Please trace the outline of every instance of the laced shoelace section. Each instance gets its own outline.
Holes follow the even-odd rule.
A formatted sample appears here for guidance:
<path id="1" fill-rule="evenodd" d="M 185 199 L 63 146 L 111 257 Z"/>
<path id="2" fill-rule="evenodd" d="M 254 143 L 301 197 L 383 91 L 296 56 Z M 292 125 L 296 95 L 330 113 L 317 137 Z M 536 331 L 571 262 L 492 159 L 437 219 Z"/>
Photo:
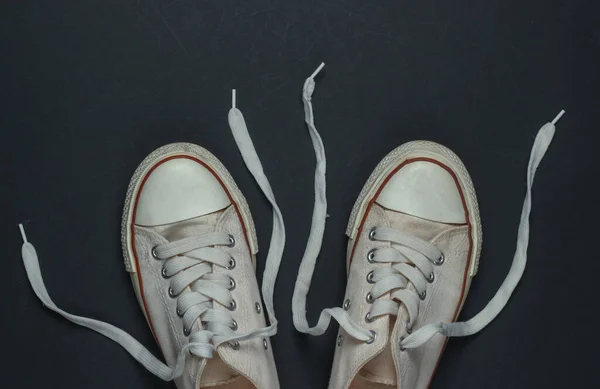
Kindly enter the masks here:
<path id="1" fill-rule="evenodd" d="M 190 336 L 190 343 L 204 344 L 202 353 L 197 352 L 193 354 L 209 359 L 212 355 L 212 349 L 211 338 L 218 345 L 232 336 L 237 328 L 237 323 L 228 310 L 214 309 L 214 302 L 218 303 L 232 311 L 236 309 L 236 303 L 231 294 L 231 290 L 235 287 L 235 280 L 226 274 L 212 272 L 213 265 L 230 270 L 234 268 L 236 264 L 235 259 L 217 247 L 232 246 L 236 243 L 232 235 L 221 232 L 213 232 L 158 245 L 152 249 L 152 254 L 156 260 L 165 260 L 162 270 L 162 276 L 170 280 L 168 293 L 171 298 L 177 298 L 177 314 L 182 318 L 184 336 Z M 194 324 L 201 319 L 200 330 L 192 331 Z"/>
<path id="2" fill-rule="evenodd" d="M 365 317 L 365 321 L 371 322 L 380 316 L 388 315 L 397 316 L 402 302 L 408 311 L 409 319 L 406 325 L 410 332 L 417 317 L 420 300 L 425 300 L 427 293 L 427 284 L 434 282 L 434 274 L 433 267 L 441 265 L 444 261 L 443 253 L 435 246 L 428 242 L 401 231 L 385 227 L 375 227 L 369 233 L 369 239 L 379 241 L 391 242 L 395 246 L 370 250 L 366 259 L 371 263 L 391 263 L 392 267 L 376 268 L 367 274 L 367 282 L 374 284 L 371 290 L 367 295 L 365 300 L 372 305 L 370 310 Z M 391 293 L 390 299 L 378 299 L 382 296 Z"/>
<path id="3" fill-rule="evenodd" d="M 71 314 L 59 308 L 50 298 L 42 277 L 37 253 L 34 247 L 27 239 L 23 225 L 19 224 L 23 240 L 22 257 L 28 278 L 34 292 L 46 307 L 74 323 L 93 330 L 111 339 L 120 345 L 151 373 L 166 381 L 179 377 L 183 372 L 187 356 L 192 354 L 202 358 L 211 358 L 216 347 L 225 342 L 235 343 L 255 338 L 274 336 L 277 331 L 277 321 L 274 314 L 273 297 L 274 288 L 285 244 L 285 231 L 283 218 L 250 137 L 241 111 L 235 107 L 236 93 L 233 89 L 232 104 L 228 117 L 230 128 L 246 165 L 272 206 L 273 210 L 273 228 L 263 276 L 262 292 L 270 326 L 237 335 L 233 330 L 236 326 L 229 312 L 212 308 L 215 301 L 232 309 L 235 303 L 230 292 L 232 279 L 225 275 L 212 273 L 210 264 L 226 268 L 235 267 L 235 260 L 217 247 L 232 244 L 231 237 L 225 233 L 209 233 L 159 245 L 154 248 L 153 254 L 157 260 L 164 260 L 163 275 L 170 278 L 169 295 L 179 296 L 177 304 L 178 314 L 183 315 L 184 331 L 190 333 L 188 343 L 182 347 L 174 366 L 170 367 L 157 358 L 132 336 L 119 328 L 104 322 Z M 199 318 L 204 323 L 197 332 L 191 330 Z M 190 290 L 184 291 L 189 286 Z"/>
<path id="4" fill-rule="evenodd" d="M 392 262 L 391 268 L 375 269 L 366 280 L 374 284 L 367 299 L 373 304 L 365 320 L 370 321 L 381 315 L 398 315 L 399 302 L 405 305 L 409 314 L 409 329 L 418 313 L 418 299 L 426 297 L 426 283 L 433 273 L 432 267 L 444 261 L 443 253 L 433 245 L 401 231 L 379 227 L 370 232 L 371 239 L 397 243 L 397 247 L 373 251 L 369 256 L 371 262 Z M 321 65 L 306 81 L 303 89 L 303 99 L 305 111 L 305 120 L 312 140 L 317 162 L 315 173 L 315 202 L 308 242 L 301 262 L 293 296 L 292 306 L 294 325 L 298 331 L 313 335 L 322 335 L 327 329 L 333 317 L 347 334 L 358 340 L 369 343 L 374 342 L 376 334 L 353 321 L 344 308 L 337 307 L 323 310 L 316 325 L 310 328 L 306 316 L 306 302 L 319 252 L 321 248 L 327 214 L 326 189 L 326 161 L 323 143 L 315 127 L 314 114 L 311 101 L 315 86 L 314 78 L 325 65 Z M 416 348 L 422 345 L 435 335 L 440 334 L 449 337 L 472 335 L 482 330 L 502 311 L 523 275 L 527 260 L 527 249 L 529 237 L 529 217 L 532 205 L 531 194 L 535 173 L 554 136 L 556 123 L 565 112 L 561 111 L 552 122 L 545 124 L 538 132 L 530 156 L 527 172 L 526 193 L 518 231 L 517 245 L 511 268 L 503 283 L 484 309 L 468 321 L 462 322 L 429 324 L 417 329 L 399 343 L 401 349 Z M 386 300 L 376 299 L 390 292 L 393 298 Z"/>

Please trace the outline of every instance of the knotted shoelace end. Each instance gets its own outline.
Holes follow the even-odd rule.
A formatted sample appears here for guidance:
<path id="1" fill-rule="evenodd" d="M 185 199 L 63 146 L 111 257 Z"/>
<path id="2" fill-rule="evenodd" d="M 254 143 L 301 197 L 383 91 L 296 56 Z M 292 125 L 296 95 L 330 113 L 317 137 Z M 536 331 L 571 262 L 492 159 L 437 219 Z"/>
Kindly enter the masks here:
<path id="1" fill-rule="evenodd" d="M 314 94 L 315 84 L 314 79 L 310 78 L 306 80 L 304 91 L 304 98 L 306 101 L 310 101 L 312 97 L 313 92 Z"/>
<path id="2" fill-rule="evenodd" d="M 326 63 L 322 62 L 316 70 L 312 73 L 310 77 L 307 78 L 305 82 L 303 94 L 306 101 L 310 100 L 315 89 L 315 83 L 314 79 L 320 72 L 324 67 Z"/>

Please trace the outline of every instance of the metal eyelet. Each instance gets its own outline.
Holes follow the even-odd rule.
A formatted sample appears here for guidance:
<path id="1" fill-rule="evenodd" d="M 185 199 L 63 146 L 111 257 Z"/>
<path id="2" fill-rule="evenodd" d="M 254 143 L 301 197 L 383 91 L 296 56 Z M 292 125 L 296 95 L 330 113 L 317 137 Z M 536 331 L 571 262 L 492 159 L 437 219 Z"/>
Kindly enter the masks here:
<path id="1" fill-rule="evenodd" d="M 230 247 L 234 247 L 236 242 L 235 239 L 235 237 L 233 235 L 229 234 L 229 244 L 226 246 Z"/>
<path id="2" fill-rule="evenodd" d="M 230 304 L 227 308 L 231 311 L 235 311 L 237 307 L 236 301 L 233 299 L 232 299 Z"/>
<path id="3" fill-rule="evenodd" d="M 268 343 L 266 338 L 263 338 L 262 344 L 263 342 L 263 347 L 266 351 L 268 348 Z"/>
<path id="4" fill-rule="evenodd" d="M 367 293 L 366 297 L 366 301 L 367 303 L 372 304 L 374 301 L 374 299 L 371 293 L 369 293 L 371 292 Z"/>
<path id="5" fill-rule="evenodd" d="M 371 271 L 367 274 L 366 278 L 367 282 L 371 284 L 373 284 L 375 283 L 374 278 L 374 273 L 375 272 Z"/>
<path id="6" fill-rule="evenodd" d="M 183 332 L 186 337 L 190 335 L 190 330 L 186 327 L 184 325 L 183 330 Z"/>
<path id="7" fill-rule="evenodd" d="M 375 263 L 374 259 L 375 253 L 377 250 L 378 249 L 373 249 L 369 251 L 367 255 L 367 259 L 369 263 Z"/>
<path id="8" fill-rule="evenodd" d="M 344 301 L 343 308 L 346 311 L 348 311 L 351 305 L 351 301 L 348 299 Z"/>
<path id="9" fill-rule="evenodd" d="M 365 317 L 365 321 L 368 323 L 372 323 L 375 319 L 372 317 L 370 312 L 368 312 Z"/>
<path id="10" fill-rule="evenodd" d="M 433 283 L 435 279 L 435 275 L 434 272 L 431 272 L 429 276 L 428 278 L 427 276 L 427 282 L 429 283 Z"/>
<path id="11" fill-rule="evenodd" d="M 229 263 L 227 267 L 225 268 L 228 270 L 232 270 L 236 267 L 236 263 L 235 258 L 231 257 L 230 258 Z"/>
<path id="12" fill-rule="evenodd" d="M 234 332 L 235 331 L 238 329 L 238 324 L 236 320 L 232 319 L 232 324 L 231 328 Z"/>
<path id="13" fill-rule="evenodd" d="M 371 334 L 371 338 L 365 343 L 370 344 L 374 343 L 377 337 L 377 333 L 375 331 L 371 330 L 370 332 Z"/>
<path id="14" fill-rule="evenodd" d="M 236 342 L 230 342 L 229 344 L 233 350 L 239 350 L 240 346 L 240 342 L 238 341 L 234 341 Z"/>
<path id="15" fill-rule="evenodd" d="M 183 316 L 183 312 L 180 312 L 182 311 L 178 308 L 177 307 L 176 312 L 179 317 L 182 317 Z"/>
<path id="16" fill-rule="evenodd" d="M 443 264 L 445 261 L 445 256 L 443 251 L 438 259 L 433 261 L 433 264 L 438 266 Z"/>
<path id="17" fill-rule="evenodd" d="M 161 272 L 162 277 L 166 279 L 166 278 L 170 278 L 169 277 L 166 272 L 166 268 L 164 267 L 162 267 Z"/>
<path id="18" fill-rule="evenodd" d="M 156 253 L 156 249 L 158 246 L 159 245 L 152 247 L 151 252 L 152 257 L 157 260 L 161 260 L 161 258 L 159 258 L 157 252 Z"/>
<path id="19" fill-rule="evenodd" d="M 174 291 L 170 286 L 168 290 L 169 297 L 173 298 L 177 297 L 177 293 L 176 295 Z"/>
<path id="20" fill-rule="evenodd" d="M 375 241 L 376 227 L 372 227 L 370 231 L 368 237 L 369 235 L 369 239 L 373 241 L 374 239 Z"/>
<path id="21" fill-rule="evenodd" d="M 236 287 L 236 282 L 231 276 L 230 278 L 230 285 L 229 290 L 231 291 L 235 289 Z"/>
<path id="22" fill-rule="evenodd" d="M 418 295 L 421 300 L 425 300 L 427 294 L 425 289 L 423 292 L 424 293 L 419 293 Z"/>
<path id="23" fill-rule="evenodd" d="M 406 327 L 406 333 L 408 334 L 412 334 L 412 330 L 413 330 L 412 326 L 407 320 Z"/>
<path id="24" fill-rule="evenodd" d="M 405 338 L 403 335 L 399 340 L 398 344 L 399 346 L 400 351 L 405 351 L 406 349 L 406 348 L 402 346 L 402 343 Z"/>
<path id="25" fill-rule="evenodd" d="M 339 335 L 337 339 L 337 345 L 338 347 L 342 346 L 344 339 L 343 335 Z"/>
<path id="26" fill-rule="evenodd" d="M 255 309 L 258 314 L 261 314 L 262 310 L 261 304 L 257 302 L 255 304 Z"/>

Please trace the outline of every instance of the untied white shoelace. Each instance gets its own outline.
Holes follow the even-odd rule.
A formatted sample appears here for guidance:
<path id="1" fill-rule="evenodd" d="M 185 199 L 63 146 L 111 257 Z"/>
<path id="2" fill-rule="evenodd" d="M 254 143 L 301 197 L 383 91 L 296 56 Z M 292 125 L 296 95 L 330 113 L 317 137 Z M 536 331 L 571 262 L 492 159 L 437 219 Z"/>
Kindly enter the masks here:
<path id="1" fill-rule="evenodd" d="M 285 244 L 285 232 L 283 218 L 268 180 L 265 175 L 262 166 L 248 132 L 243 115 L 236 107 L 236 94 L 234 89 L 232 95 L 232 106 L 228 115 L 229 124 L 234 138 L 246 165 L 272 206 L 273 210 L 273 226 L 270 245 L 263 274 L 262 293 L 271 326 L 251 331 L 245 334 L 235 334 L 230 332 L 226 335 L 211 332 L 204 329 L 190 335 L 189 342 L 181 348 L 175 366 L 170 367 L 157 358 L 133 337 L 119 328 L 104 322 L 71 314 L 60 309 L 50 298 L 42 277 L 37 254 L 35 248 L 27 239 L 23 225 L 19 224 L 23 240 L 22 257 L 28 278 L 34 292 L 46 307 L 74 323 L 93 330 L 111 339 L 120 345 L 148 370 L 162 379 L 168 381 L 178 377 L 183 373 L 186 357 L 191 353 L 203 357 L 210 358 L 215 347 L 224 342 L 238 342 L 255 338 L 275 335 L 277 331 L 277 321 L 274 313 L 273 300 L 274 288 Z M 171 257 L 172 250 L 187 252 L 184 246 L 187 242 L 180 241 L 159 249 L 159 257 Z M 204 243 L 192 242 L 190 249 L 206 246 L 207 242 L 218 244 L 218 237 L 213 237 Z M 176 262 L 166 263 L 168 273 L 174 271 L 177 266 Z M 217 318 L 207 324 L 217 327 L 221 320 Z M 207 274 L 198 266 L 197 278 Z M 219 264 L 219 259 L 215 256 L 213 263 Z M 178 274 L 185 278 L 185 269 Z M 184 323 L 191 321 L 184 318 Z M 203 313 L 194 312 L 197 316 Z M 212 338 L 214 345 L 209 343 Z"/>
<path id="2" fill-rule="evenodd" d="M 317 260 L 322 243 L 327 215 L 326 186 L 326 161 L 323 143 L 316 129 L 311 99 L 315 88 L 314 78 L 325 65 L 321 64 L 313 74 L 306 80 L 303 90 L 303 99 L 305 110 L 305 119 L 316 155 L 315 186 L 315 202 L 310 233 L 304 255 L 301 262 L 292 301 L 293 318 L 296 329 L 301 332 L 313 335 L 322 335 L 327 329 L 333 317 L 346 333 L 358 340 L 371 343 L 376 335 L 351 319 L 347 311 L 339 307 L 326 309 L 321 312 L 318 322 L 313 328 L 309 326 L 306 316 L 306 302 Z M 536 170 L 551 142 L 555 132 L 555 125 L 564 113 L 563 109 L 553 121 L 544 125 L 537 134 L 530 156 L 527 172 L 527 188 L 518 231 L 517 246 L 510 271 L 494 297 L 490 300 L 486 307 L 471 319 L 465 322 L 429 324 L 417 329 L 400 342 L 400 349 L 420 347 L 437 333 L 450 337 L 471 335 L 480 331 L 493 321 L 506 305 L 522 276 L 527 262 L 527 249 L 529 238 L 529 217 L 531 209 L 531 191 Z M 435 263 L 435 246 L 414 237 L 405 237 L 403 242 L 394 241 L 399 232 L 389 230 L 388 235 L 374 239 L 397 242 L 423 255 L 425 259 Z M 407 273 L 419 271 L 411 266 L 404 266 L 406 274 L 398 274 L 401 285 L 391 286 L 390 277 L 379 277 L 382 283 L 387 282 L 387 287 L 380 285 L 379 289 L 386 292 L 395 292 L 408 291 L 406 280 L 417 280 L 425 277 Z M 397 299 L 403 299 L 413 322 L 415 313 L 414 304 L 407 295 L 396 294 Z M 391 307 L 379 306 L 374 316 L 379 315 Z M 420 269 L 428 269 L 429 265 L 423 261 L 415 266 Z M 401 262 L 389 259 L 378 262 Z M 393 267 L 400 270 L 402 264 Z M 384 231 L 377 231 L 379 236 Z"/>

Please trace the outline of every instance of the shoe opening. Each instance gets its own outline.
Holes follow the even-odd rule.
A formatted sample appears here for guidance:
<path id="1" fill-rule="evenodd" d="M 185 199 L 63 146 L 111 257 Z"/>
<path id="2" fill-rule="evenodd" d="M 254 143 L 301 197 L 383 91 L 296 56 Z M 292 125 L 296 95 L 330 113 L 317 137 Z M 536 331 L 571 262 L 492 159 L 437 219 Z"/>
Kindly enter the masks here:
<path id="1" fill-rule="evenodd" d="M 214 389 L 257 389 L 253 383 L 245 377 L 229 367 L 217 354 L 213 358 L 208 360 L 201 379 L 199 389 L 203 389 L 207 388 Z"/>

